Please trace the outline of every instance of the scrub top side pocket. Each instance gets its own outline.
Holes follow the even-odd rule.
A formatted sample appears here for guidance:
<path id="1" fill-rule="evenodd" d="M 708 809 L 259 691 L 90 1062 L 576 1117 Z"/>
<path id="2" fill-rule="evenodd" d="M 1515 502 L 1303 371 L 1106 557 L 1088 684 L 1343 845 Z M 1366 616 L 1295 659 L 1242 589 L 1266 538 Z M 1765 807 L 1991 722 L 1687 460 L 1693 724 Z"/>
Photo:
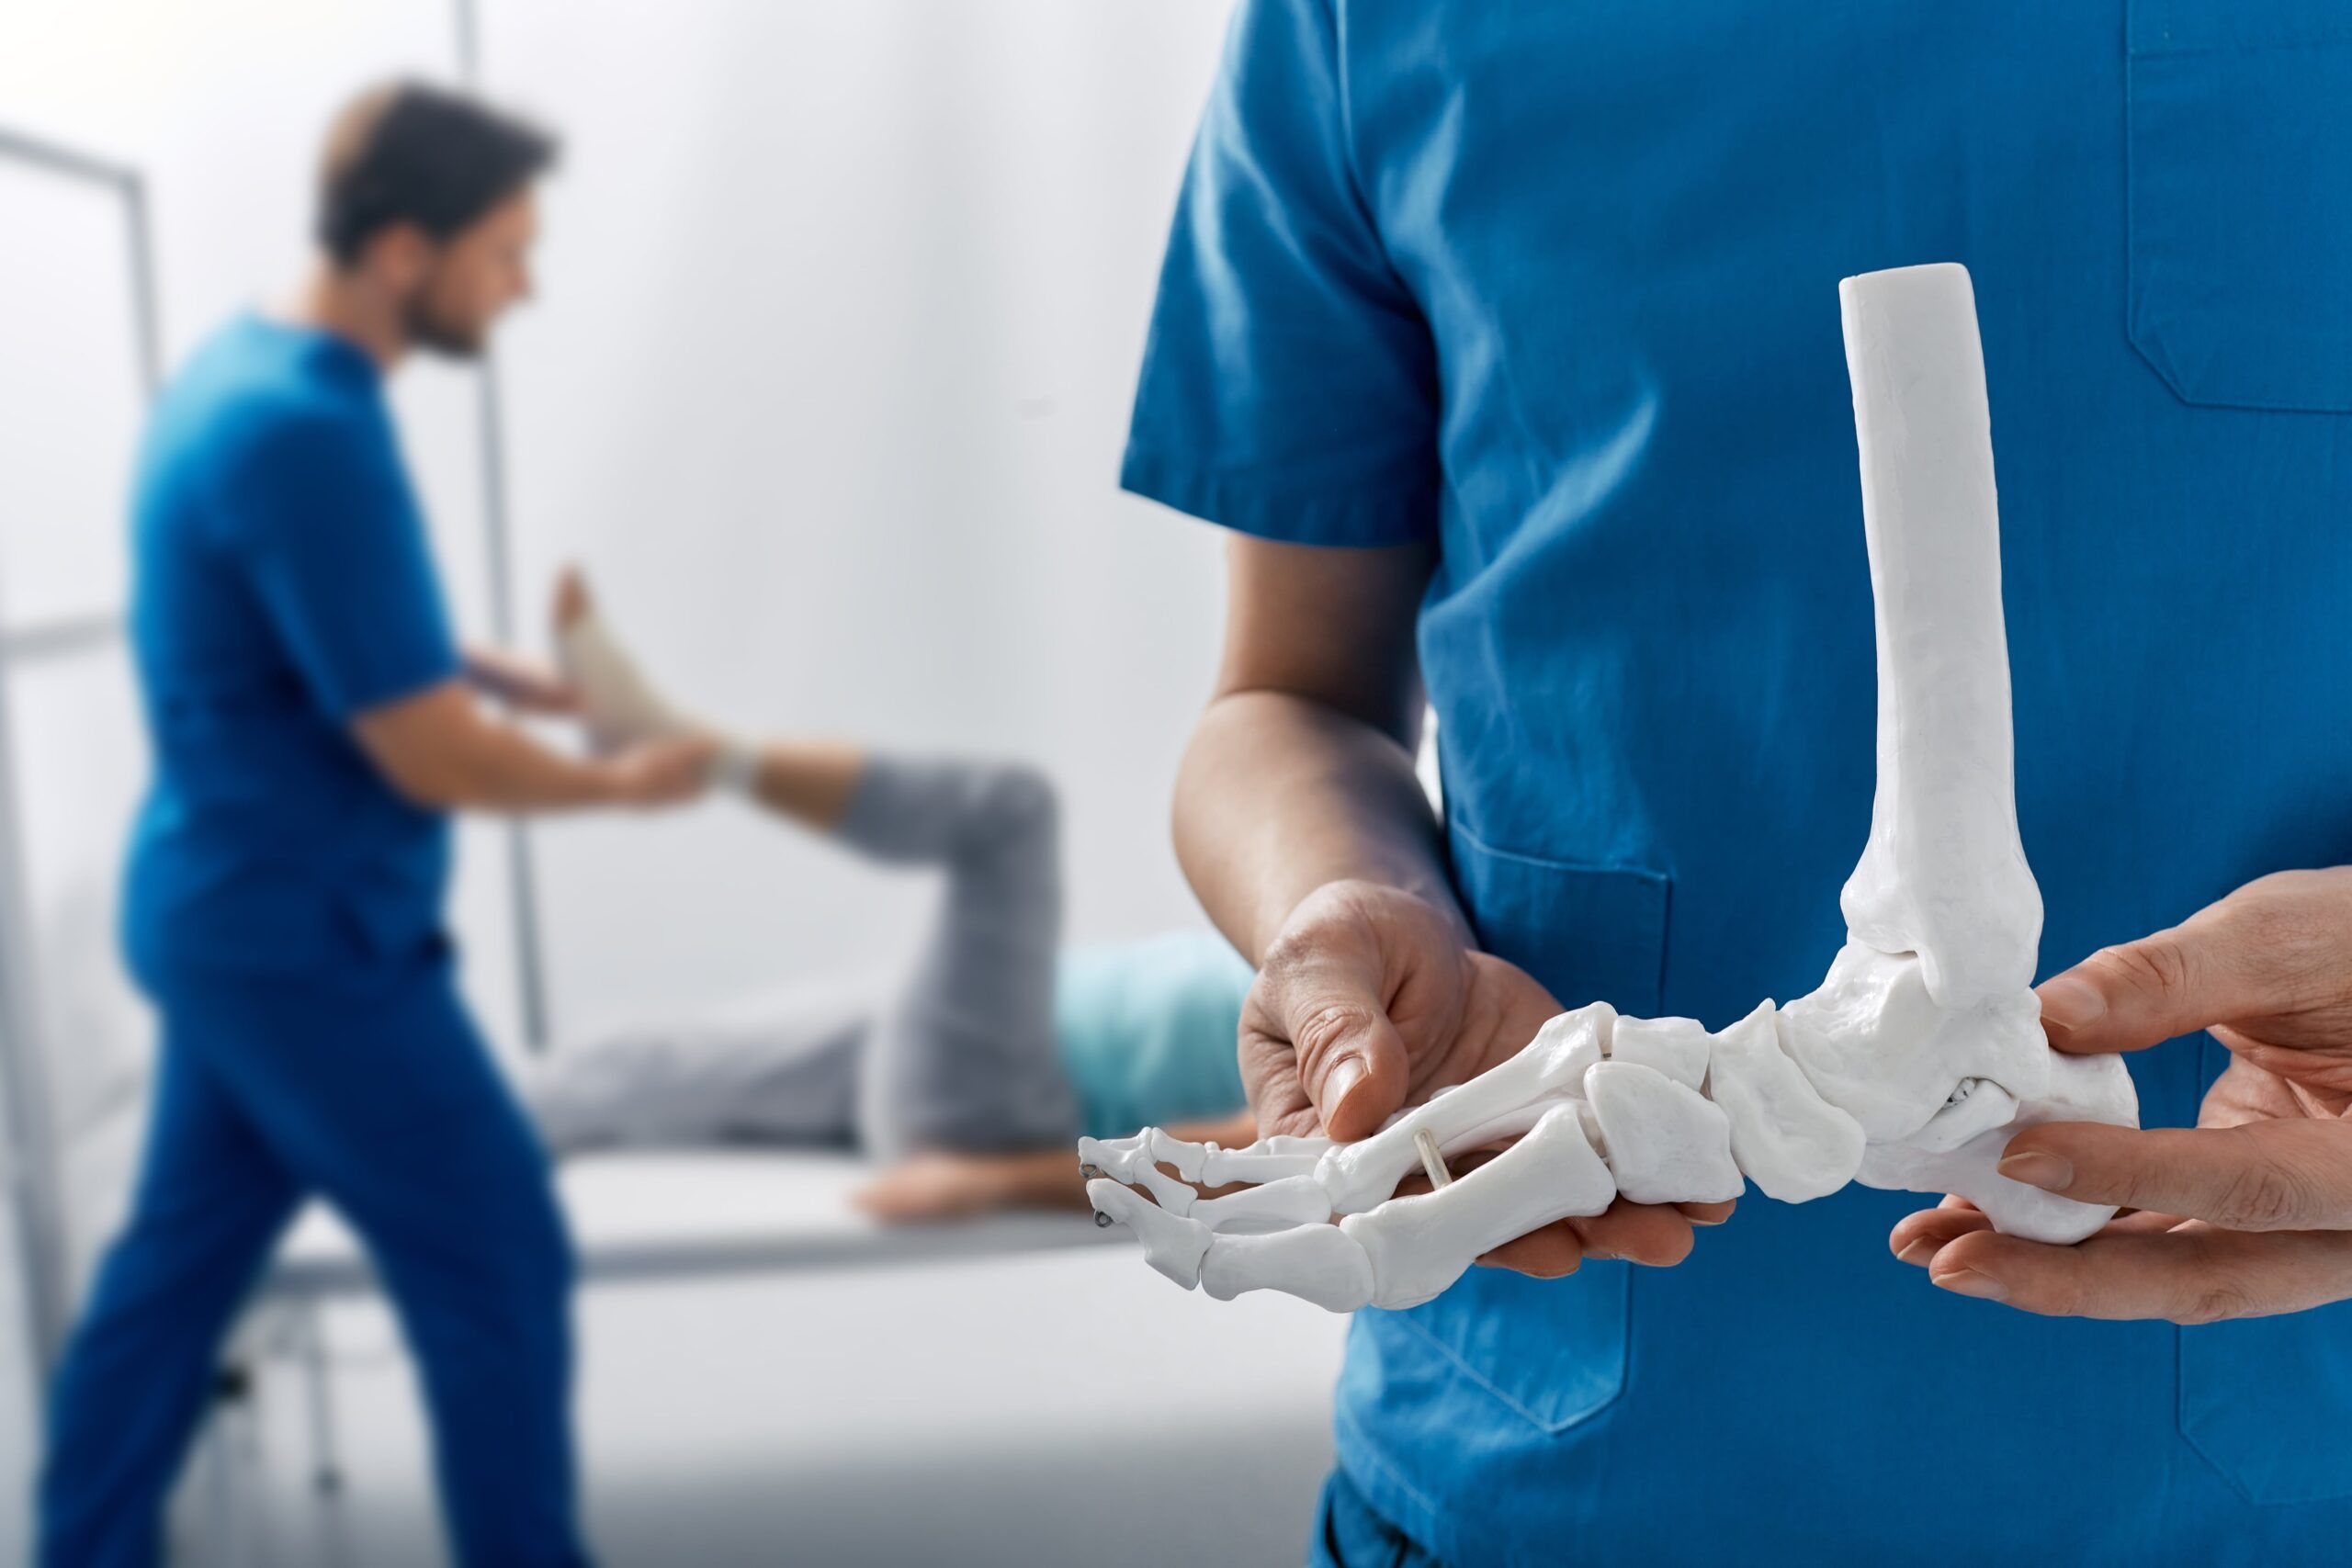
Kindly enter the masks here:
<path id="1" fill-rule="evenodd" d="M 1502 1270 L 1474 1268 L 1442 1297 L 1405 1313 L 1363 1313 L 1359 1327 L 1382 1337 L 1384 1359 L 1437 1360 L 1433 1370 L 1465 1382 L 1540 1430 L 1559 1433 L 1601 1412 L 1621 1395 L 1625 1382 L 1630 1310 L 1630 1266 L 1606 1261 L 1588 1265 L 1564 1280 L 1537 1280 Z M 1601 999 L 1630 1014 L 1655 1014 L 1661 991 L 1669 886 L 1666 875 L 1644 868 L 1584 866 L 1527 857 L 1487 848 L 1455 826 L 1452 836 L 1457 882 L 1487 950 L 1530 972 L 1567 1009 Z"/>
<path id="2" fill-rule="evenodd" d="M 2183 400 L 2193 404 L 2268 410 L 2352 412 L 2352 11 L 2323 0 L 2127 0 L 2128 332 L 2136 349 Z"/>

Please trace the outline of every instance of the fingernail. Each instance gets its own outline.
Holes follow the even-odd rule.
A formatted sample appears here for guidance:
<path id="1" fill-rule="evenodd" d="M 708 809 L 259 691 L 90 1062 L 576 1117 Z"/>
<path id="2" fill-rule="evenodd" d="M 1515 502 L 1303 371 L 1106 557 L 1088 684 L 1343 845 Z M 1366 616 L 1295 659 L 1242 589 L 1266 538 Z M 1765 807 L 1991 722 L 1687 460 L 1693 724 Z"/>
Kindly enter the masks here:
<path id="1" fill-rule="evenodd" d="M 2042 1019 L 2045 1025 L 2071 1034 L 2097 1022 L 2108 1010 L 2105 998 L 2097 987 L 2076 976 L 2060 976 L 2040 988 Z"/>
<path id="2" fill-rule="evenodd" d="M 1924 1238 L 1914 1241 L 1896 1254 L 1898 1260 L 1919 1267 L 1926 1267 L 1939 1249 Z"/>
<path id="3" fill-rule="evenodd" d="M 2007 1156 L 1996 1163 L 1996 1172 L 2009 1179 L 2053 1192 L 2064 1190 L 2073 1184 L 2074 1171 L 2069 1161 L 2056 1155 L 2041 1151 L 2028 1151 Z"/>
<path id="4" fill-rule="evenodd" d="M 1973 1269 L 1962 1269 L 1941 1275 L 1931 1274 L 1931 1282 L 1939 1288 L 1958 1294 L 1995 1301 L 2005 1300 L 2008 1292 L 1999 1280 Z"/>
<path id="5" fill-rule="evenodd" d="M 1326 1076 L 1322 1099 L 1322 1108 L 1326 1121 L 1340 1106 L 1350 1093 L 1366 1076 L 1365 1065 L 1359 1056 L 1342 1056 L 1334 1064 Z"/>

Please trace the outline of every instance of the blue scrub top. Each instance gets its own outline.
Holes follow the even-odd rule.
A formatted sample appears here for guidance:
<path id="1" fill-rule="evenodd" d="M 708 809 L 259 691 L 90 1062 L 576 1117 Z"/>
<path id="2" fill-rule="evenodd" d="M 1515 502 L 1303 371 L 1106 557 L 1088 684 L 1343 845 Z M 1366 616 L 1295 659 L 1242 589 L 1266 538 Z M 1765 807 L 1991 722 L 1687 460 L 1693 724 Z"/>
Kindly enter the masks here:
<path id="1" fill-rule="evenodd" d="M 1872 618 L 1835 283 L 1860 271 L 1949 259 L 1974 274 L 2000 478 L 2021 830 L 2047 904 L 2043 970 L 2173 922 L 2263 872 L 2352 860 L 2352 30 L 2324 0 L 2158 0 L 1806 6 L 1731 0 L 1659 6 L 1243 0 L 1193 154 L 1167 258 L 1124 475 L 1129 488 L 1231 527 L 1291 542 L 1363 546 L 1434 537 L 1442 558 L 1418 619 L 1419 650 L 1440 724 L 1453 873 L 1484 941 L 1561 998 L 1724 1023 L 1816 985 L 1843 936 L 1837 897 L 1865 840 L 1873 782 Z M 1358 1316 L 1339 1394 L 1340 1456 L 1374 1505 L 1451 1561 L 1488 1562 L 2341 1562 L 2352 1511 L 2352 1307 L 2203 1327 L 2047 1320 L 1940 1292 L 1886 1254 L 1887 1227 L 1921 1201 L 1858 1188 L 1804 1207 L 1751 1198 L 1674 1270 L 1598 1264 L 1555 1283 L 1480 1269 L 1425 1308 Z M 2198 1038 L 2133 1061 L 2149 1123 L 2188 1123 L 2222 1053 Z"/>
<path id="2" fill-rule="evenodd" d="M 404 471 L 378 366 L 345 339 L 245 315 L 211 336 L 163 393 L 144 440 L 134 495 L 131 642 L 153 745 L 154 776 L 131 841 L 125 902 L 126 941 L 136 970 L 153 986 L 179 974 L 264 970 L 334 976 L 435 948 L 450 862 L 447 819 L 399 797 L 359 748 L 349 728 L 355 716 L 457 676 L 460 667 L 417 503 Z"/>
<path id="3" fill-rule="evenodd" d="M 1147 1126 L 1230 1117 L 1247 1105 L 1236 1049 L 1240 1014 L 1254 972 L 1228 943 L 1212 932 L 1175 931 L 1139 941 L 1068 950 L 1057 962 L 1054 1025 L 1059 1059 L 1080 1101 L 1082 1131 L 1091 1137 L 1125 1137 Z"/>

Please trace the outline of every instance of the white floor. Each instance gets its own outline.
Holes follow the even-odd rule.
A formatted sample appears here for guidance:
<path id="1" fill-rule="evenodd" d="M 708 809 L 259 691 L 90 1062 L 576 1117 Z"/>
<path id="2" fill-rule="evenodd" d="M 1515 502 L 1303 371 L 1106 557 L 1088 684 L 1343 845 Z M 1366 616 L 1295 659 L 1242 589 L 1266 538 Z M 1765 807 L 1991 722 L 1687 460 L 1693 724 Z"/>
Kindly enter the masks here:
<path id="1" fill-rule="evenodd" d="M 780 1563 L 828 1565 L 1121 1563 L 1122 1568 L 1299 1562 L 1316 1490 L 1329 1459 L 1327 1415 L 1344 1322 L 1288 1298 L 1257 1296 L 1225 1304 L 1177 1291 L 1123 1247 L 832 1274 L 594 1287 L 582 1299 L 582 1376 L 579 1408 L 594 1542 L 607 1568 Z M 286 1363 L 264 1376 L 257 1404 L 265 1542 L 232 1547 L 234 1556 L 284 1564 L 409 1567 L 445 1562 L 431 1508 L 411 1374 L 381 1311 L 353 1305 L 330 1318 L 347 1485 L 337 1504 L 322 1508 L 305 1483 L 302 1386 Z M 212 1512 L 199 1505 L 184 1517 L 209 1530 Z"/>

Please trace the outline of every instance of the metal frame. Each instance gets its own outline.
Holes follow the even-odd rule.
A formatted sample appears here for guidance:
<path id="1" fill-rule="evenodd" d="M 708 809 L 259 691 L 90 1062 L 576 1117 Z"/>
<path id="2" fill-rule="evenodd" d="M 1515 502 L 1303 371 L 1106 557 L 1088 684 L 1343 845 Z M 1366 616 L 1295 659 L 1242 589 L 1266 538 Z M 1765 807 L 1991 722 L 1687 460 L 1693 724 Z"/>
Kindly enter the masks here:
<path id="1" fill-rule="evenodd" d="M 490 605 L 493 635 L 502 645 L 514 642 L 514 623 L 510 517 L 505 464 L 503 381 L 494 347 L 485 346 L 480 362 L 478 407 Z M 550 1034 L 537 893 L 534 848 L 528 823 L 519 815 L 509 818 L 505 828 L 512 900 L 519 1007 L 525 1045 L 534 1053 L 548 1048 Z M 453 17 L 458 79 L 469 86 L 479 86 L 481 75 L 479 12 L 474 0 L 454 0 Z"/>
<path id="2" fill-rule="evenodd" d="M 52 1111 L 35 984 L 38 960 L 28 926 L 21 820 L 6 673 L 14 664 L 79 654 L 107 646 L 120 635 L 119 615 L 101 613 L 38 624 L 0 635 L 0 1087 L 5 1089 L 13 1161 L 8 1169 L 36 1361 L 44 1377 L 62 1349 L 68 1322 L 70 1262 L 65 1234 L 61 1154 Z M 145 186 L 139 170 L 43 139 L 0 128 L 0 157 L 64 178 L 92 183 L 112 192 L 122 205 L 129 257 L 137 372 L 141 387 L 151 398 L 160 382 L 160 321 Z"/>

